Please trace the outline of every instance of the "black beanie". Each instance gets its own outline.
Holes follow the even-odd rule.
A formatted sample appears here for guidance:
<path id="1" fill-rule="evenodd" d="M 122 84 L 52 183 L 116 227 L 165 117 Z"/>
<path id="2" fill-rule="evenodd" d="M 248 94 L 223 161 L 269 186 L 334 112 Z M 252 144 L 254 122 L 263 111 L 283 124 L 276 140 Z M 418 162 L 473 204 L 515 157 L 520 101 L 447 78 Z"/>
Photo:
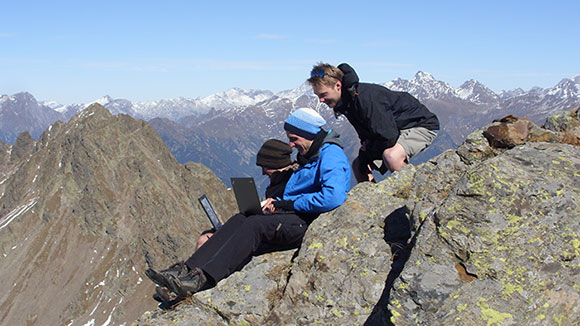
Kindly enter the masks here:
<path id="1" fill-rule="evenodd" d="M 282 141 L 275 139 L 270 139 L 264 143 L 258 152 L 256 160 L 256 165 L 267 168 L 276 169 L 282 168 L 292 164 L 291 158 L 290 158 L 292 151 L 291 147 L 286 143 Z"/>

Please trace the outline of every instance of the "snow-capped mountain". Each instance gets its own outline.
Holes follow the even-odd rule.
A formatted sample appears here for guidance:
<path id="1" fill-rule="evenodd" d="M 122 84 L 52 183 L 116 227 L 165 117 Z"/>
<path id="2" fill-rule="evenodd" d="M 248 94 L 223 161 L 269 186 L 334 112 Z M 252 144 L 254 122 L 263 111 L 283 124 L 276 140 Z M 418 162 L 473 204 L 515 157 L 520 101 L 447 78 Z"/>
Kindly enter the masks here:
<path id="1" fill-rule="evenodd" d="M 477 104 L 484 105 L 486 104 L 495 106 L 499 104 L 500 97 L 490 89 L 476 80 L 471 79 L 460 86 L 455 92 L 458 97 L 464 100 Z"/>
<path id="2" fill-rule="evenodd" d="M 10 96 L 6 95 L 0 96 L 0 141 L 8 143 L 13 143 L 21 132 L 28 131 L 33 138 L 38 138 L 46 128 L 57 120 L 63 120 L 63 115 L 47 106 L 40 103 L 29 93 L 23 92 Z"/>
<path id="3" fill-rule="evenodd" d="M 314 96 L 314 94 L 311 87 L 308 82 L 304 82 L 303 84 L 296 88 L 288 90 L 285 90 L 277 93 L 276 96 L 280 98 L 286 98 L 294 102 L 299 98 L 306 95 L 307 96 Z"/>
<path id="4" fill-rule="evenodd" d="M 247 106 L 256 104 L 270 98 L 274 95 L 271 91 L 255 90 L 247 90 L 236 88 L 232 88 L 224 92 L 211 95 L 200 100 L 200 103 L 207 107 L 208 109 L 213 108 L 220 110 L 227 109 L 232 107 Z"/>
<path id="5" fill-rule="evenodd" d="M 301 107 L 310 107 L 320 112 L 328 122 L 327 128 L 338 130 L 343 137 L 348 155 L 352 158 L 358 151 L 358 138 L 344 117 L 335 118 L 332 109 L 320 103 L 306 82 L 295 88 L 276 93 L 260 90 L 244 90 L 235 88 L 203 98 L 191 99 L 186 98 L 164 99 L 158 101 L 132 103 L 128 100 L 116 99 L 106 96 L 96 101 L 115 114 L 123 113 L 150 121 L 154 118 L 163 118 L 152 124 L 162 137 L 178 160 L 182 162 L 189 160 L 202 161 L 227 183 L 232 171 L 260 177 L 255 170 L 254 154 L 265 138 L 285 139 L 282 126 L 284 120 L 292 110 Z M 580 76 L 564 79 L 552 88 L 513 89 L 496 94 L 477 80 L 469 80 L 456 88 L 428 73 L 418 72 L 412 80 L 396 79 L 383 85 L 393 90 L 410 92 L 439 117 L 441 128 L 439 136 L 426 152 L 420 154 L 424 158 L 416 157 L 420 162 L 447 149 L 455 147 L 470 133 L 493 120 L 510 114 L 530 120 L 541 125 L 549 114 L 559 110 L 568 110 L 580 107 Z M 56 120 L 68 121 L 73 115 L 86 108 L 88 104 L 61 105 L 53 102 L 43 102 L 39 105 L 29 93 L 28 96 L 14 95 L 16 102 L 8 96 L 0 97 L 0 137 L 11 144 L 20 132 L 28 129 L 34 139 Z M 41 106 L 44 111 L 51 111 L 56 115 L 42 123 L 32 122 L 39 114 L 27 107 Z M 176 125 L 184 129 L 177 133 Z M 205 152 L 220 153 L 216 156 Z M 226 162 L 219 162 L 221 156 Z"/>
<path id="6" fill-rule="evenodd" d="M 233 109 L 231 108 L 253 105 L 272 97 L 273 93 L 271 91 L 253 90 L 246 90 L 237 88 L 233 88 L 223 92 L 210 95 L 206 97 L 193 99 L 180 97 L 175 99 L 167 99 L 151 102 L 138 102 L 133 105 L 133 110 L 139 114 L 145 119 L 148 120 L 156 117 L 165 118 L 176 121 L 190 115 L 197 116 L 207 114 L 210 110 L 214 109 L 219 111 Z"/>
<path id="7" fill-rule="evenodd" d="M 448 83 L 436 80 L 431 74 L 420 71 L 417 72 L 412 80 L 405 80 L 400 78 L 384 84 L 383 85 L 390 89 L 397 91 L 403 91 L 411 93 L 420 100 L 431 99 L 445 99 L 458 97 L 455 89 Z"/>

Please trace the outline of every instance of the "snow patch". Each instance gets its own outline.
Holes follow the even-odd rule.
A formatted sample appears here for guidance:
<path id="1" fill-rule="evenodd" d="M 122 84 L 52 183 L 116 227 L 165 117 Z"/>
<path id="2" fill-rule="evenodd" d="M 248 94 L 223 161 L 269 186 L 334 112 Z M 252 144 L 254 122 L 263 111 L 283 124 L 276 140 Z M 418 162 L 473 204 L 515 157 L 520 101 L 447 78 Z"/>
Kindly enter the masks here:
<path id="1" fill-rule="evenodd" d="M 5 216 L 0 219 L 0 230 L 4 228 L 10 224 L 14 219 L 30 210 L 37 202 L 39 198 L 34 198 L 30 200 L 24 205 L 20 206 L 13 210 Z"/>
<path id="2" fill-rule="evenodd" d="M 113 311 L 112 309 L 111 313 L 108 318 L 103 325 L 104 326 L 108 326 L 110 323 L 111 322 L 113 313 L 115 309 L 113 307 Z"/>
<path id="3" fill-rule="evenodd" d="M 95 312 L 99 306 L 100 304 L 100 300 L 94 308 L 89 315 L 90 316 L 92 316 Z"/>
<path id="4" fill-rule="evenodd" d="M 100 286 L 103 286 L 104 287 L 106 283 L 105 282 L 104 280 L 102 281 L 93 287 L 93 289 L 95 289 Z"/>
<path id="5" fill-rule="evenodd" d="M 94 326 L 95 324 L 95 319 L 92 319 L 90 320 L 85 324 L 81 326 Z"/>

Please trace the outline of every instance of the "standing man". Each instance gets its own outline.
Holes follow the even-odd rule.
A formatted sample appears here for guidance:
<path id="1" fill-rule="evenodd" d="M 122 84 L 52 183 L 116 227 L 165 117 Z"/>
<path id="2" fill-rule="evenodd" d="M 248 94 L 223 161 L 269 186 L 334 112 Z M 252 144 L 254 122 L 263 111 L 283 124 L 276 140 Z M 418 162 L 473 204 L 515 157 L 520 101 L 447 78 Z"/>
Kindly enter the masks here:
<path id="1" fill-rule="evenodd" d="M 354 69 L 344 62 L 337 67 L 327 64 L 321 63 L 313 67 L 311 76 L 308 80 L 319 100 L 333 109 L 337 117 L 341 114 L 345 115 L 358 134 L 361 144 L 358 157 L 352 163 L 353 172 L 358 182 L 369 181 L 374 181 L 372 170 L 377 170 L 383 175 L 388 169 L 392 172 L 399 170 L 407 164 L 409 159 L 429 146 L 435 138 L 439 129 L 439 122 L 435 114 L 431 112 L 413 96 L 406 92 L 396 92 L 377 84 L 359 83 L 359 79 Z"/>

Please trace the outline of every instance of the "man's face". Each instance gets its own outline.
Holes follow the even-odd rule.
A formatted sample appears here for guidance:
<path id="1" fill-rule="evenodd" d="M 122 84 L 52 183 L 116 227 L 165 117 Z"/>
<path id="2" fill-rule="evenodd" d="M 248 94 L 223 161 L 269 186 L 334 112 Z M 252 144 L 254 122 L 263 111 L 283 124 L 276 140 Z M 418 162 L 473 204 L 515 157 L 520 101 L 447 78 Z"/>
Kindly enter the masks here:
<path id="1" fill-rule="evenodd" d="M 334 108 L 338 103 L 341 97 L 341 82 L 337 81 L 332 87 L 326 85 L 321 83 L 322 84 L 312 85 L 314 94 L 318 97 L 320 102 L 327 104 L 330 108 Z"/>
<path id="2" fill-rule="evenodd" d="M 262 166 L 262 175 L 267 175 L 270 179 L 274 173 L 280 171 L 284 170 L 282 169 L 275 169 Z"/>
<path id="3" fill-rule="evenodd" d="M 311 146 L 313 142 L 313 140 L 309 140 L 303 137 L 287 131 L 286 133 L 288 138 L 290 147 L 293 148 L 295 147 L 298 150 L 299 154 L 303 155 L 307 153 Z"/>

